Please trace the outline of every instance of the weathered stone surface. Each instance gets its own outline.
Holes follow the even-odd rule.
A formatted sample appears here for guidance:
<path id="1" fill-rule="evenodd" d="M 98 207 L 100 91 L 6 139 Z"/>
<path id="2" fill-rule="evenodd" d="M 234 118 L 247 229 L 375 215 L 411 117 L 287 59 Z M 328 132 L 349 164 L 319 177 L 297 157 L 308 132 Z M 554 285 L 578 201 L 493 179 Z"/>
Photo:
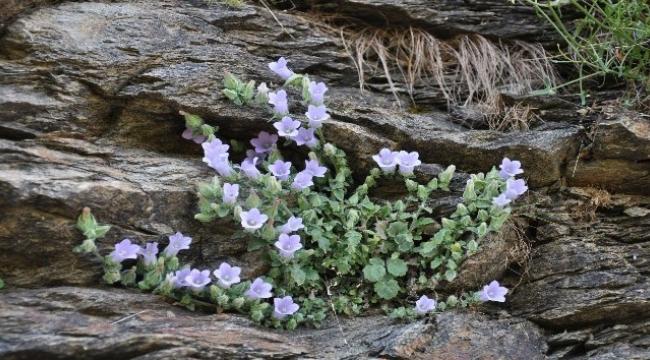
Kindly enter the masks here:
<path id="1" fill-rule="evenodd" d="M 382 316 L 343 321 L 344 335 L 335 324 L 319 331 L 305 330 L 289 335 L 257 328 L 235 316 L 190 314 L 149 295 L 112 289 L 61 288 L 18 291 L 17 286 L 88 285 L 98 283 L 99 264 L 69 251 L 82 240 L 73 223 L 82 206 L 90 206 L 101 221 L 115 225 L 99 248 L 106 253 L 108 246 L 126 235 L 139 242 L 156 240 L 164 244 L 166 235 L 176 230 L 192 234 L 196 244 L 183 260 L 212 267 L 225 258 L 255 272 L 255 254 L 244 256 L 245 242 L 231 241 L 230 223 L 203 225 L 193 219 L 196 203 L 195 184 L 214 175 L 200 160 L 200 147 L 179 137 L 184 127 L 178 110 L 197 113 L 221 128 L 222 136 L 245 141 L 261 129 L 272 130 L 263 109 L 241 109 L 227 102 L 219 92 L 225 69 L 258 81 L 273 79 L 265 63 L 282 55 L 288 57 L 294 70 L 311 74 L 329 82 L 333 120 L 324 129 L 327 138 L 347 151 L 359 178 L 373 165 L 368 156 L 383 147 L 417 150 L 425 163 L 416 174 L 423 181 L 453 162 L 461 171 L 452 184 L 452 191 L 431 199 L 435 216 L 447 214 L 455 205 L 469 172 L 488 170 L 505 156 L 522 160 L 531 189 L 560 184 L 600 187 L 627 194 L 648 194 L 650 148 L 647 117 L 626 113 L 596 123 L 570 117 L 575 108 L 559 110 L 551 122 L 530 131 L 506 133 L 471 130 L 453 123 L 447 113 L 431 110 L 415 114 L 396 107 L 390 94 L 356 91 L 356 72 L 336 37 L 310 27 L 307 21 L 291 12 L 274 11 L 286 31 L 281 29 L 266 9 L 253 6 L 232 9 L 219 2 L 160 0 L 128 0 L 115 2 L 12 1 L 11 25 L 0 31 L 0 229 L 0 275 L 11 288 L 0 293 L 0 357 L 12 359 L 57 358 L 402 358 L 406 359 L 543 358 L 547 348 L 539 330 L 528 322 L 499 313 L 500 320 L 478 314 L 442 314 L 430 323 L 396 324 Z M 511 294 L 508 311 L 545 327 L 551 359 L 646 359 L 648 354 L 649 256 L 650 200 L 639 196 L 599 197 L 604 193 L 572 189 L 558 194 L 552 186 L 548 195 L 532 194 L 517 212 L 527 218 L 520 234 L 502 234 L 483 244 L 483 252 L 465 262 L 458 278 L 463 287 L 474 288 L 505 273 L 507 286 L 518 284 L 521 273 L 528 276 Z M 471 30 L 508 39 L 538 38 L 545 29 L 531 21 L 533 13 L 501 2 L 344 1 L 333 4 L 363 20 L 377 11 L 388 15 L 390 24 L 419 26 L 453 35 Z M 509 255 L 519 250 L 518 235 L 525 235 L 533 249 L 528 267 L 513 269 Z M 393 184 L 379 184 L 376 196 L 400 197 Z M 35 3 L 50 5 L 14 15 Z M 0 28 L 8 24 L 6 14 L 0 14 Z M 129 315 L 146 310 L 136 316 L 111 324 Z"/>
<path id="2" fill-rule="evenodd" d="M 81 140 L 41 139 L 17 142 L 0 139 L 0 188 L 3 194 L 0 203 L 3 213 L 0 223 L 0 276 L 14 286 L 62 283 L 71 284 L 87 284 L 96 281 L 100 271 L 99 266 L 70 251 L 81 239 L 73 220 L 84 206 L 91 207 L 102 222 L 116 226 L 100 244 L 103 248 L 126 236 L 142 241 L 155 239 L 165 243 L 164 235 L 179 231 L 192 234 L 198 243 L 192 258 L 200 261 L 202 251 L 201 239 L 210 244 L 210 253 L 219 255 L 209 258 L 215 262 L 220 257 L 241 253 L 245 248 L 245 244 L 225 240 L 230 230 L 225 224 L 205 225 L 193 219 L 196 207 L 196 182 L 209 180 L 213 174 L 195 158 L 183 157 L 167 157 L 141 150 L 123 150 L 117 147 L 95 146 Z"/>
<path id="3" fill-rule="evenodd" d="M 550 207 L 538 209 L 535 216 L 536 234 L 535 243 L 527 269 L 525 282 L 511 296 L 513 313 L 527 318 L 545 327 L 558 331 L 602 324 L 621 324 L 634 320 L 645 319 L 650 313 L 650 283 L 648 276 L 650 249 L 650 222 L 646 216 L 642 221 L 623 212 L 628 207 L 648 207 L 648 198 L 615 197 L 607 198 L 595 192 L 572 192 L 557 206 L 557 198 L 542 200 Z"/>
<path id="4" fill-rule="evenodd" d="M 583 187 L 588 185 L 602 187 L 615 192 L 636 193 L 650 195 L 650 118 L 646 115 L 626 112 L 618 115 L 611 119 L 604 120 L 594 125 L 590 132 L 591 143 L 586 152 L 569 164 L 568 168 L 572 170 L 567 178 L 570 184 Z"/>
<path id="5" fill-rule="evenodd" d="M 533 7 L 496 0 L 485 0 L 468 2 L 457 0 L 430 1 L 422 0 L 344 0 L 332 1 L 306 0 L 305 2 L 322 11 L 331 11 L 361 19 L 380 26 L 418 26 L 428 29 L 438 36 L 445 37 L 466 33 L 477 33 L 493 37 L 512 40 L 517 39 L 539 42 L 553 43 L 557 38 L 550 25 L 538 18 Z"/>
<path id="6" fill-rule="evenodd" d="M 241 317 L 230 315 L 212 315 L 190 312 L 163 302 L 157 296 L 117 289 L 103 290 L 86 288 L 60 287 L 47 289 L 2 291 L 0 298 L 0 359 L 47 359 L 51 358 L 82 359 L 112 358 L 163 359 L 175 358 L 212 359 L 218 358 L 241 359 L 259 358 L 274 359 L 331 359 L 354 358 L 431 359 L 492 359 L 496 357 L 542 359 L 545 349 L 544 339 L 539 329 L 529 322 L 514 318 L 497 320 L 476 314 L 445 313 L 438 316 L 429 323 L 421 321 L 410 324 L 394 323 L 384 317 L 342 319 L 341 328 L 334 322 L 321 329 L 302 329 L 292 334 L 256 327 Z"/>

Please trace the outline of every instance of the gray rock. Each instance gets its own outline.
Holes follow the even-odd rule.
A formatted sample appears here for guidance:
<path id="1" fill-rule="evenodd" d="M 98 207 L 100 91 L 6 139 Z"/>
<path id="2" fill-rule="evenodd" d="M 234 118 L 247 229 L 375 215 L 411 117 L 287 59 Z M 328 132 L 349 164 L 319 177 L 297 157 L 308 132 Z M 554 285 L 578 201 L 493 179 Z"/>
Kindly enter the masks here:
<path id="1" fill-rule="evenodd" d="M 426 28 L 441 37 L 449 37 L 457 34 L 478 33 L 491 37 L 502 38 L 511 40 L 517 39 L 551 44 L 558 40 L 552 28 L 535 14 L 534 7 L 495 0 L 485 0 L 468 2 L 457 0 L 432 1 L 420 0 L 341 0 L 335 1 L 305 0 L 306 3 L 322 11 L 331 11 L 362 19 L 373 24 L 381 26 L 410 26 L 415 25 Z"/>
<path id="2" fill-rule="evenodd" d="M 646 195 L 650 195 L 650 119 L 647 115 L 625 112 L 610 119 L 599 122 L 590 130 L 590 143 L 580 157 L 572 160 L 568 167 L 571 171 L 567 178 L 570 184 L 577 186 L 591 186 L 602 187 L 614 192 L 635 193 Z"/>
<path id="3" fill-rule="evenodd" d="M 204 359 L 224 358 L 235 359 L 263 358 L 268 359 L 302 358 L 327 359 L 386 357 L 397 359 L 459 359 L 464 358 L 491 359 L 496 357 L 542 359 L 545 350 L 544 337 L 536 326 L 524 320 L 512 318 L 497 320 L 478 314 L 449 312 L 438 316 L 429 323 L 422 321 L 406 324 L 393 323 L 383 316 L 341 320 L 340 326 L 334 322 L 327 324 L 321 329 L 301 329 L 293 333 L 276 331 L 257 327 L 244 318 L 233 315 L 192 313 L 164 302 L 158 296 L 117 289 L 108 290 L 68 287 L 56 287 L 47 289 L 2 291 L 0 298 L 0 358 L 10 360 L 39 358 L 76 359 L 120 358 L 155 359 L 183 358 Z"/>

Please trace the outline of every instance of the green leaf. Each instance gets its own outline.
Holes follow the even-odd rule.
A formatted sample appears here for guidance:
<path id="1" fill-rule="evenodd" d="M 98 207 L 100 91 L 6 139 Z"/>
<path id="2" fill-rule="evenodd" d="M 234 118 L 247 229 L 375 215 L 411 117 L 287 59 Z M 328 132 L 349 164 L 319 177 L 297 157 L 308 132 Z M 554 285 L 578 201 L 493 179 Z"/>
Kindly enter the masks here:
<path id="1" fill-rule="evenodd" d="M 431 269 L 434 270 L 441 266 L 443 261 L 441 257 L 436 257 L 435 259 L 431 261 L 430 266 Z"/>
<path id="2" fill-rule="evenodd" d="M 234 101 L 238 99 L 238 94 L 236 91 L 228 89 L 225 89 L 221 91 L 224 95 L 225 96 L 232 101 Z"/>
<path id="3" fill-rule="evenodd" d="M 385 276 L 386 272 L 383 260 L 378 258 L 371 258 L 369 264 L 364 267 L 363 271 L 365 279 L 371 282 L 376 282 L 381 280 Z"/>
<path id="4" fill-rule="evenodd" d="M 392 258 L 387 260 L 387 269 L 390 274 L 396 277 L 400 277 L 405 275 L 407 273 L 408 267 L 406 262 L 398 258 L 394 259 L 393 260 Z"/>
<path id="5" fill-rule="evenodd" d="M 387 300 L 393 299 L 399 293 L 400 287 L 396 280 L 389 278 L 387 278 L 375 283 L 374 288 L 376 294 L 381 298 Z"/>
<path id="6" fill-rule="evenodd" d="M 488 227 L 486 223 L 484 222 L 482 222 L 477 228 L 477 234 L 479 237 L 480 238 L 486 235 L 488 231 Z"/>
<path id="7" fill-rule="evenodd" d="M 408 227 L 407 223 L 403 222 L 394 222 L 389 225 L 389 226 L 387 230 L 387 234 L 392 237 L 394 237 L 400 234 L 408 233 Z"/>
<path id="8" fill-rule="evenodd" d="M 300 266 L 296 264 L 295 263 L 291 269 L 291 276 L 294 282 L 299 286 L 303 285 L 305 281 L 306 277 L 306 274 Z"/>
<path id="9" fill-rule="evenodd" d="M 245 208 L 250 209 L 255 208 L 259 208 L 261 204 L 261 200 L 260 197 L 255 193 L 257 192 L 252 191 L 247 198 L 244 205 Z"/>
<path id="10" fill-rule="evenodd" d="M 223 84 L 224 83 L 224 88 L 231 90 L 236 90 L 239 86 L 240 82 L 232 73 L 228 72 L 225 73 Z"/>
<path id="11" fill-rule="evenodd" d="M 418 198 L 422 201 L 426 200 L 429 197 L 431 189 L 430 191 L 427 187 L 426 187 L 422 185 L 418 185 L 417 190 L 417 194 Z"/>
<path id="12" fill-rule="evenodd" d="M 433 179 L 426 184 L 427 188 L 433 191 L 438 189 L 438 180 L 439 179 L 435 178 Z"/>
<path id="13" fill-rule="evenodd" d="M 445 279 L 447 282 L 451 282 L 456 278 L 457 274 L 458 273 L 454 270 L 448 269 L 445 273 L 444 275 Z"/>
<path id="14" fill-rule="evenodd" d="M 5 287 L 5 283 L 1 278 L 0 280 L 0 289 L 3 289 Z"/>

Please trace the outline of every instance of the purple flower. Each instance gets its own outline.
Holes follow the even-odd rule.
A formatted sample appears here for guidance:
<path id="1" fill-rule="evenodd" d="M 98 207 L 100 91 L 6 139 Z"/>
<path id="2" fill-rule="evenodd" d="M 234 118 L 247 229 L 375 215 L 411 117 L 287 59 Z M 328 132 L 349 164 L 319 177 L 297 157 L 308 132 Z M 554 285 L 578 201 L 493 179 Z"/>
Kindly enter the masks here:
<path id="1" fill-rule="evenodd" d="M 149 265 L 154 264 L 157 260 L 157 255 L 159 251 L 158 248 L 158 243 L 156 242 L 148 242 L 142 250 L 141 253 L 143 256 L 144 263 L 145 265 Z"/>
<path id="2" fill-rule="evenodd" d="M 280 180 L 287 180 L 290 174 L 291 162 L 282 162 L 284 161 L 278 159 L 272 164 L 268 166 L 269 171 L 277 178 Z"/>
<path id="3" fill-rule="evenodd" d="M 298 130 L 301 124 L 300 121 L 294 120 L 290 116 L 285 116 L 279 121 L 274 123 L 273 125 L 278 131 L 278 135 L 289 138 L 298 135 Z"/>
<path id="4" fill-rule="evenodd" d="M 237 184 L 224 183 L 223 188 L 223 202 L 226 204 L 234 204 L 236 201 L 239 194 L 239 185 Z"/>
<path id="5" fill-rule="evenodd" d="M 287 258 L 292 258 L 297 250 L 301 249 L 302 245 L 300 242 L 300 235 L 288 235 L 283 233 L 279 236 L 278 240 L 274 244 L 276 248 L 278 248 L 281 256 Z"/>
<path id="6" fill-rule="evenodd" d="M 413 171 L 415 167 L 421 164 L 418 152 L 413 152 L 409 153 L 405 151 L 400 151 L 397 155 L 397 162 L 399 166 L 399 172 L 404 175 L 409 175 L 413 174 Z"/>
<path id="7" fill-rule="evenodd" d="M 316 129 L 321 127 L 324 121 L 330 118 L 330 116 L 327 112 L 327 108 L 323 105 L 316 106 L 312 105 L 308 105 L 308 110 L 305 114 L 309 120 L 309 127 Z"/>
<path id="8" fill-rule="evenodd" d="M 302 218 L 298 217 L 291 216 L 284 225 L 282 225 L 280 229 L 281 233 L 288 234 L 292 233 L 304 228 L 303 221 L 302 223 Z"/>
<path id="9" fill-rule="evenodd" d="M 436 308 L 437 304 L 436 300 L 428 298 L 426 295 L 422 295 L 419 299 L 419 300 L 416 301 L 415 310 L 418 314 L 425 314 L 432 311 Z"/>
<path id="10" fill-rule="evenodd" d="M 283 79 L 286 80 L 291 77 L 294 73 L 294 72 L 290 70 L 287 66 L 287 61 L 284 57 L 280 57 L 276 62 L 272 62 L 268 64 L 269 67 L 272 71 Z"/>
<path id="11" fill-rule="evenodd" d="M 211 282 L 210 275 L 210 270 L 205 270 L 201 271 L 197 269 L 192 269 L 185 277 L 183 281 L 184 285 L 192 289 L 193 290 L 198 291 L 202 290 L 205 286 Z"/>
<path id="12" fill-rule="evenodd" d="M 254 230 L 261 228 L 268 219 L 268 215 L 262 214 L 257 208 L 253 208 L 248 211 L 242 211 L 240 215 L 241 221 L 242 226 L 246 229 Z"/>
<path id="13" fill-rule="evenodd" d="M 268 95 L 269 100 L 268 103 L 274 106 L 274 111 L 276 114 L 283 115 L 289 113 L 288 109 L 287 94 L 285 90 L 280 90 L 276 92 L 269 92 Z"/>
<path id="14" fill-rule="evenodd" d="M 110 254 L 111 258 L 114 262 L 119 263 L 127 259 L 136 259 L 138 255 L 141 251 L 141 247 L 137 244 L 133 244 L 130 239 L 124 239 L 120 242 L 115 244 L 115 249 Z"/>
<path id="15" fill-rule="evenodd" d="M 204 151 L 204 155 L 203 162 L 207 163 L 211 167 L 217 171 L 221 176 L 230 176 L 232 169 L 228 160 L 229 154 L 228 152 L 229 146 L 224 144 L 219 139 L 215 139 L 209 142 L 204 142 L 202 145 Z"/>
<path id="16" fill-rule="evenodd" d="M 317 83 L 311 80 L 308 87 L 308 91 L 310 96 L 310 102 L 315 105 L 321 105 L 324 101 L 324 94 L 328 89 L 325 83 L 321 82 Z"/>
<path id="17" fill-rule="evenodd" d="M 494 198 L 493 197 L 492 204 L 496 206 L 502 208 L 509 204 L 512 201 L 505 195 L 507 194 L 503 193 L 498 196 Z"/>
<path id="18" fill-rule="evenodd" d="M 257 169 L 256 164 L 258 160 L 258 158 L 256 157 L 252 159 L 246 159 L 241 163 L 240 168 L 245 174 L 248 177 L 252 179 L 257 179 L 261 174 L 259 170 Z"/>
<path id="19" fill-rule="evenodd" d="M 505 157 L 500 165 L 500 170 L 499 174 L 503 179 L 507 179 L 511 177 L 515 177 L 515 176 L 524 172 L 521 168 L 521 162 L 516 160 L 512 161 L 509 158 Z"/>
<path id="20" fill-rule="evenodd" d="M 320 163 L 316 160 L 311 160 L 307 161 L 308 160 L 305 161 L 306 165 L 304 172 L 306 172 L 310 174 L 315 177 L 324 177 L 325 173 L 327 172 L 327 168 L 323 166 L 320 166 Z"/>
<path id="21" fill-rule="evenodd" d="M 392 173 L 395 169 L 398 163 L 397 155 L 398 153 L 386 148 L 382 148 L 377 155 L 373 155 L 372 158 L 385 173 Z"/>
<path id="22" fill-rule="evenodd" d="M 177 255 L 179 251 L 189 249 L 189 245 L 192 243 L 192 238 L 184 236 L 182 233 L 178 232 L 176 234 L 169 236 L 169 243 L 167 247 L 163 251 L 164 255 L 168 257 L 172 257 Z"/>
<path id="23" fill-rule="evenodd" d="M 288 316 L 293 314 L 299 310 L 299 305 L 295 304 L 291 296 L 286 296 L 283 298 L 274 298 L 274 309 L 273 316 L 277 319 L 282 319 Z"/>
<path id="24" fill-rule="evenodd" d="M 263 299 L 272 297 L 272 285 L 266 282 L 261 278 L 257 277 L 253 282 L 245 293 L 246 296 L 252 299 Z"/>
<path id="25" fill-rule="evenodd" d="M 250 140 L 251 145 L 255 147 L 254 151 L 258 153 L 268 153 L 272 151 L 275 145 L 278 140 L 278 136 L 274 134 L 270 134 L 262 130 L 258 135 L 258 137 Z"/>
<path id="26" fill-rule="evenodd" d="M 292 188 L 298 190 L 302 190 L 307 188 L 313 185 L 313 177 L 309 172 L 305 171 L 300 171 L 296 176 L 293 181 L 291 185 Z"/>
<path id="27" fill-rule="evenodd" d="M 173 276 L 167 276 L 166 280 L 171 282 L 174 288 L 179 288 L 187 286 L 186 280 L 189 275 L 191 271 L 189 267 L 185 267 L 175 272 Z"/>
<path id="28" fill-rule="evenodd" d="M 232 266 L 225 262 L 220 264 L 218 269 L 214 270 L 213 274 L 218 280 L 219 285 L 225 288 L 228 288 L 232 285 L 240 282 L 241 267 Z"/>
<path id="29" fill-rule="evenodd" d="M 488 285 L 484 286 L 482 291 L 480 293 L 480 300 L 486 302 L 486 301 L 505 302 L 505 296 L 508 292 L 507 288 L 500 286 L 499 282 L 495 280 Z"/>
<path id="30" fill-rule="evenodd" d="M 300 146 L 304 145 L 310 148 L 314 148 L 318 143 L 318 141 L 314 134 L 315 130 L 314 128 L 308 128 L 306 129 L 302 127 L 298 129 L 298 134 L 292 138 L 296 143 L 296 144 Z"/>
<path id="31" fill-rule="evenodd" d="M 504 193 L 506 197 L 510 200 L 514 200 L 526 192 L 529 188 L 525 185 L 525 181 L 522 179 L 517 179 L 509 178 L 506 182 L 506 189 Z"/>
<path id="32" fill-rule="evenodd" d="M 192 129 L 188 128 L 186 128 L 182 134 L 183 139 L 192 140 L 198 144 L 203 143 L 206 139 L 206 137 L 202 135 L 194 135 Z"/>

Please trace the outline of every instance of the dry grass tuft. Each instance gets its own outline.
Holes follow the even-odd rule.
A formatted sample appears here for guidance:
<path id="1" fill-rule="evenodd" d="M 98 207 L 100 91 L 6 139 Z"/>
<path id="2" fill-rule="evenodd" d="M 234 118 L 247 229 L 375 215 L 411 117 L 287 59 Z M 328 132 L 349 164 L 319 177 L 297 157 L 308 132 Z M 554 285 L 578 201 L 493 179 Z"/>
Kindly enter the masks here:
<path id="1" fill-rule="evenodd" d="M 341 38 L 344 48 L 353 61 L 358 73 L 360 87 L 363 91 L 367 86 L 367 78 L 381 77 L 385 81 L 399 104 L 398 93 L 407 93 L 414 104 L 416 90 L 425 89 L 439 94 L 449 106 L 477 106 L 487 115 L 496 118 L 504 114 L 505 108 L 502 104 L 501 95 L 524 95 L 541 88 L 555 86 L 557 77 L 545 51 L 541 46 L 517 41 L 509 44 L 495 43 L 479 35 L 462 35 L 446 40 L 439 39 L 427 31 L 412 27 L 401 29 L 385 29 L 369 26 L 343 27 L 330 24 L 354 23 L 348 18 L 316 16 L 325 31 L 334 32 Z M 515 115 L 525 115 L 531 112 L 517 107 L 505 118 L 511 122 Z M 523 121 L 517 121 L 515 125 L 495 126 L 506 129 L 523 127 Z"/>

